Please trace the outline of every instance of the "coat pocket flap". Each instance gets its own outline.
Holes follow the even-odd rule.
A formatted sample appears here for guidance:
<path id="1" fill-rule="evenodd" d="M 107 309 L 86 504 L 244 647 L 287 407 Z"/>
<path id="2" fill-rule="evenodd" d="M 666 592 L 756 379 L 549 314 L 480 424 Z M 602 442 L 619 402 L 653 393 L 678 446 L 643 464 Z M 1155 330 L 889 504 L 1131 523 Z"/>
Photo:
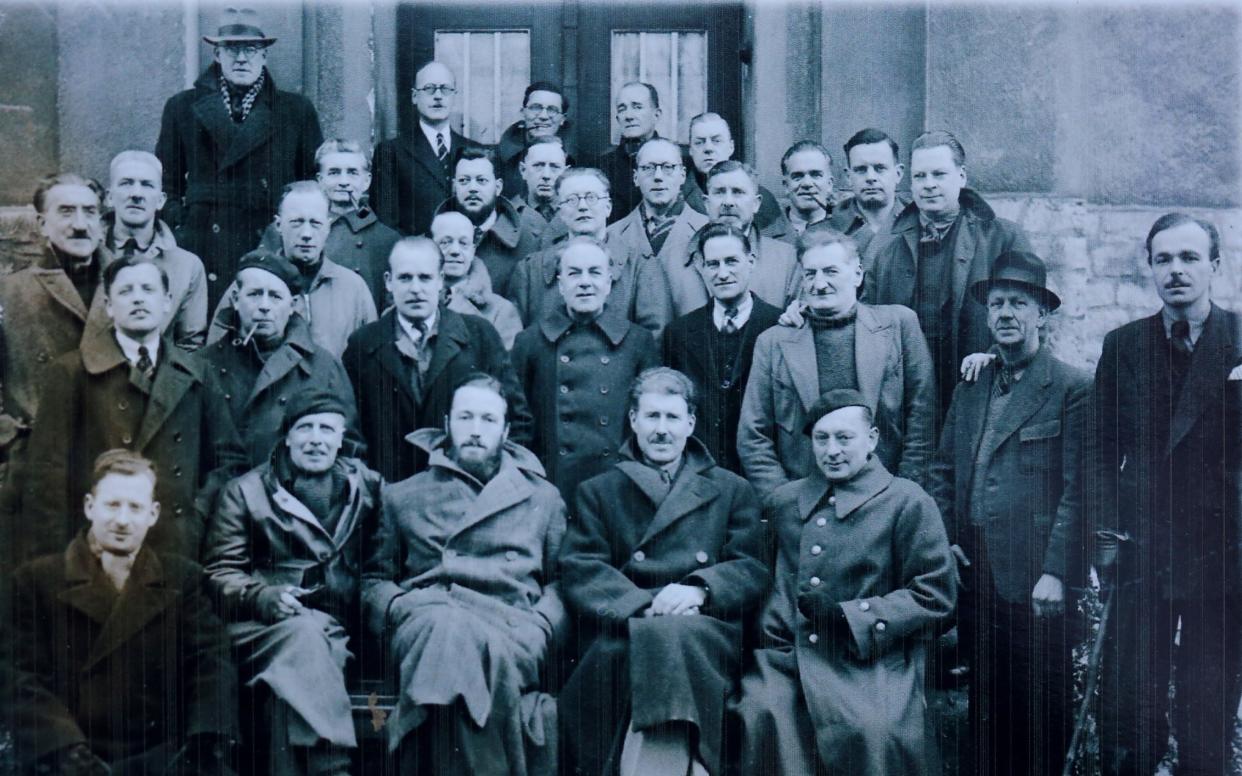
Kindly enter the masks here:
<path id="1" fill-rule="evenodd" d="M 1059 419 L 1036 424 L 1020 429 L 1019 436 L 1020 441 L 1032 441 L 1052 438 L 1060 436 L 1062 423 Z"/>

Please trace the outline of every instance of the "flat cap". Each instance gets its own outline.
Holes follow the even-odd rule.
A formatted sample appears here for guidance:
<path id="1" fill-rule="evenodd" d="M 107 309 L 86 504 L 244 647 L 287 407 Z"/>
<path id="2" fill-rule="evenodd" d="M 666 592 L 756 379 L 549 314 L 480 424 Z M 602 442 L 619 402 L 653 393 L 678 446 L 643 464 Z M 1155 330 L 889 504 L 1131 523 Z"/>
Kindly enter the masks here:
<path id="1" fill-rule="evenodd" d="M 803 433 L 810 436 L 814 425 L 824 416 L 839 409 L 852 406 L 857 406 L 870 409 L 870 405 L 866 401 L 860 392 L 854 389 L 834 389 L 824 393 L 815 402 L 807 412 L 803 429 Z"/>
<path id="2" fill-rule="evenodd" d="M 250 268 L 261 269 L 277 277 L 287 285 L 291 294 L 296 295 L 301 293 L 303 279 L 301 273 L 293 263 L 286 258 L 265 248 L 258 248 L 249 252 L 242 257 L 238 266 L 238 275 L 243 270 Z"/>

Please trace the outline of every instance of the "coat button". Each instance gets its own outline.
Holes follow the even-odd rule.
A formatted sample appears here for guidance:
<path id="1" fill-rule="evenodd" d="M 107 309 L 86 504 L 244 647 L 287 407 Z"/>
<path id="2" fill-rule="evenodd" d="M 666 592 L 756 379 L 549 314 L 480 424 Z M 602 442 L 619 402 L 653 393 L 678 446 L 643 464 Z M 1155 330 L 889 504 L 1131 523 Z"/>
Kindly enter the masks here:
<path id="1" fill-rule="evenodd" d="M 49 354 L 44 351 L 40 351 L 37 356 L 37 361 L 41 363 L 46 363 L 49 359 Z"/>
<path id="2" fill-rule="evenodd" d="M 560 456 L 564 456 L 568 455 L 568 451 L 569 452 L 567 448 L 560 448 L 559 452 L 558 450 Z"/>
<path id="3" fill-rule="evenodd" d="M 610 357 L 605 355 L 600 357 L 600 363 L 604 365 L 606 365 L 610 363 Z"/>
<path id="4" fill-rule="evenodd" d="M 122 437 L 122 443 L 126 445 L 130 445 L 133 441 L 130 435 L 127 434 Z"/>
<path id="5" fill-rule="evenodd" d="M 505 556 L 506 560 L 511 561 L 515 560 L 517 557 L 517 553 L 513 550 L 509 550 L 505 552 Z"/>
<path id="6" fill-rule="evenodd" d="M 128 402 L 122 400 L 117 403 L 118 409 L 124 411 L 128 409 Z"/>
<path id="7" fill-rule="evenodd" d="M 611 450 L 605 450 L 601 453 L 602 457 L 607 458 L 611 456 L 612 452 Z"/>
<path id="8" fill-rule="evenodd" d="M 601 386 L 599 390 L 601 394 L 608 394 L 609 390 L 608 386 Z"/>
<path id="9" fill-rule="evenodd" d="M 809 582 L 812 587 L 818 587 L 821 583 L 821 578 L 814 576 L 810 578 Z"/>
<path id="10" fill-rule="evenodd" d="M 287 403 L 287 398 L 283 396 L 278 398 L 278 403 L 282 405 L 283 405 Z"/>
<path id="11" fill-rule="evenodd" d="M 567 394 L 570 390 L 568 386 L 566 385 L 561 385 L 559 389 L 561 394 Z"/>
<path id="12" fill-rule="evenodd" d="M 709 558 L 708 554 L 704 551 L 700 551 L 696 553 L 695 557 L 699 564 L 706 564 Z"/>
<path id="13" fill-rule="evenodd" d="M 182 515 L 184 511 L 183 507 L 179 506 L 174 509 L 174 514 L 178 516 Z"/>
<path id="14" fill-rule="evenodd" d="M 175 466 L 173 470 L 174 477 L 179 478 L 182 476 L 182 470 L 180 466 Z"/>
<path id="15" fill-rule="evenodd" d="M 173 442 L 178 442 L 182 441 L 182 433 L 180 432 L 176 432 L 173 437 Z"/>
<path id="16" fill-rule="evenodd" d="M 446 549 L 444 555 L 449 558 L 455 558 L 457 555 L 457 551 L 450 549 Z"/>
<path id="17" fill-rule="evenodd" d="M 607 426 L 609 423 L 609 419 L 606 417 L 601 417 L 599 420 L 599 425 L 602 426 Z"/>
<path id="18" fill-rule="evenodd" d="M 645 553 L 640 550 L 634 552 L 633 556 L 634 560 L 640 562 L 645 559 Z"/>
<path id="19" fill-rule="evenodd" d="M 231 394 L 227 393 L 223 395 L 225 396 L 223 397 L 227 400 L 225 401 L 230 401 L 231 399 Z"/>
<path id="20" fill-rule="evenodd" d="M 812 555 L 819 555 L 822 551 L 822 547 L 819 545 L 813 545 L 810 550 Z"/>
<path id="21" fill-rule="evenodd" d="M 826 525 L 826 519 L 821 517 L 816 520 L 816 525 L 820 527 L 822 527 Z"/>
<path id="22" fill-rule="evenodd" d="M 878 621 L 875 625 L 875 630 L 878 632 L 882 632 L 886 631 L 886 623 L 882 621 Z"/>
<path id="23" fill-rule="evenodd" d="M 207 279 L 211 282 L 217 282 L 218 278 L 217 274 L 213 272 L 209 272 L 207 275 Z"/>
<path id="24" fill-rule="evenodd" d="M 831 505 L 835 506 L 836 502 L 835 496 L 829 496 L 828 500 L 828 504 Z"/>
<path id="25" fill-rule="evenodd" d="M 355 242 L 356 249 L 357 248 L 363 248 L 364 246 L 364 242 L 360 240 Z"/>
<path id="26" fill-rule="evenodd" d="M 269 188 L 268 187 L 268 181 L 264 176 L 259 179 L 260 186 L 265 189 Z"/>
<path id="27" fill-rule="evenodd" d="M 214 234 L 218 234 L 221 230 L 219 224 L 212 224 L 211 229 L 212 233 Z"/>
<path id="28" fill-rule="evenodd" d="M 819 640 L 818 634 L 813 633 L 809 635 L 808 640 L 811 644 L 817 644 Z"/>
<path id="29" fill-rule="evenodd" d="M 560 358 L 560 362 L 563 363 L 569 363 L 571 359 L 568 355 L 561 355 Z"/>
<path id="30" fill-rule="evenodd" d="M 859 605 L 859 609 L 865 612 L 870 610 L 870 605 L 868 601 L 862 601 Z"/>

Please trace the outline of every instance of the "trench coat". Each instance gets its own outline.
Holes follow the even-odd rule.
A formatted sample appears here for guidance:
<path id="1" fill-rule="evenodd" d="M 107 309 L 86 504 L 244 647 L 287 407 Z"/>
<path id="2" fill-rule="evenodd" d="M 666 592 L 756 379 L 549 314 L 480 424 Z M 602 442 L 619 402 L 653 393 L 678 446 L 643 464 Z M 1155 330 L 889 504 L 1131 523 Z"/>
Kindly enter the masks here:
<path id="1" fill-rule="evenodd" d="M 394 138 L 384 139 L 376 145 L 371 163 L 372 178 L 368 200 L 380 220 L 404 235 L 427 235 L 437 207 L 453 195 L 451 181 L 456 162 L 464 148 L 484 146 L 451 130 L 450 152 L 443 163 L 439 160 L 415 118 L 409 129 Z"/>
<path id="2" fill-rule="evenodd" d="M 472 263 L 466 276 L 455 287 L 445 289 L 448 295 L 447 308 L 459 313 L 483 318 L 495 328 L 507 350 L 511 350 L 514 340 L 523 327 L 521 319 L 514 304 L 493 291 L 487 267 L 477 257 Z"/>
<path id="3" fill-rule="evenodd" d="M 155 153 L 163 165 L 163 188 L 168 198 L 162 215 L 173 228 L 179 245 L 202 259 L 207 270 L 209 305 L 215 306 L 234 277 L 241 257 L 257 246 L 261 234 L 275 214 L 283 187 L 290 182 L 314 179 L 317 169 L 313 158 L 323 138 L 317 114 L 311 102 L 301 95 L 277 90 L 271 72 L 265 69 L 265 82 L 244 123 L 234 123 L 221 97 L 219 64 L 212 63 L 196 81 L 194 87 L 170 98 L 164 107 Z"/>
<path id="4" fill-rule="evenodd" d="M 903 477 L 922 483 L 934 451 L 934 384 L 930 355 L 913 311 L 897 305 L 859 305 L 855 327 L 855 364 L 858 388 L 870 406 L 881 438 L 875 455 Z M 747 477 L 765 496 L 784 483 L 810 474 L 815 469 L 809 437 L 803 433 L 804 415 L 820 395 L 813 334 L 808 323 L 798 328 L 775 326 L 762 333 L 756 342 L 750 377 L 743 400 L 738 433 L 738 452 Z"/>
<path id="5" fill-rule="evenodd" d="M 734 690 L 742 668 L 744 624 L 758 612 L 771 579 L 763 557 L 759 503 L 752 488 L 740 477 L 717 466 L 698 439 L 688 438 L 683 465 L 666 496 L 659 492 L 659 477 L 642 459 L 632 436 L 621 449 L 620 459 L 611 469 L 583 483 L 577 492 L 576 518 L 571 524 L 561 554 L 564 593 L 584 632 L 598 634 L 560 695 L 562 736 L 572 757 L 573 772 L 598 776 L 615 773 L 621 740 L 630 723 L 637 731 L 670 721 L 689 722 L 697 731 L 698 755 L 711 774 L 722 773 L 726 700 Z M 659 591 L 673 583 L 706 587 L 709 595 L 699 615 L 641 617 Z"/>
<path id="6" fill-rule="evenodd" d="M 755 651 L 755 666 L 746 674 L 737 710 L 743 724 L 743 772 L 796 776 L 816 773 L 816 757 L 821 766 L 852 774 L 939 774 L 938 753 L 928 734 L 924 696 L 926 648 L 937 626 L 951 615 L 956 601 L 955 565 L 934 500 L 913 482 L 892 476 L 874 456 L 852 480 L 831 485 L 819 472 L 779 488 L 765 505 L 765 516 L 776 537 L 775 585 L 762 617 L 763 647 Z M 797 607 L 797 596 L 818 590 L 825 619 L 839 623 L 833 628 L 808 619 Z"/>
<path id="7" fill-rule="evenodd" d="M 267 358 L 254 376 L 256 356 L 252 344 L 244 347 L 237 341 L 236 311 L 229 309 L 229 336 L 217 340 L 194 355 L 202 366 L 205 383 L 220 405 L 226 408 L 239 434 L 250 466 L 259 466 L 269 459 L 273 449 L 283 438 L 281 430 L 288 401 L 301 392 L 324 390 L 339 397 L 350 412 L 346 418 L 346 439 L 342 454 L 361 457 L 366 448 L 360 433 L 353 389 L 345 369 L 336 357 L 311 341 L 309 327 L 299 314 L 290 317 L 284 340 Z"/>
<path id="8" fill-rule="evenodd" d="M 60 357 L 49 375 L 44 400 L 63 411 L 43 413 L 35 423 L 30 442 L 29 469 L 22 501 L 26 529 L 23 545 L 39 555 L 46 547 L 66 544 L 80 524 L 82 498 L 89 490 L 94 458 L 109 449 L 126 448 L 138 452 L 153 462 L 157 478 L 156 497 L 161 506 L 161 517 L 145 540 L 153 549 L 197 559 L 207 517 L 220 486 L 248 468 L 239 435 L 228 410 L 207 387 L 199 361 L 162 339 L 149 395 L 131 380 L 131 370 L 111 328 L 90 333 L 80 349 Z"/>
<path id="9" fill-rule="evenodd" d="M 321 738 L 335 745 L 354 746 L 356 742 L 343 670 L 347 656 L 347 630 L 356 633 L 364 543 L 377 532 L 381 478 L 355 458 L 338 458 L 334 466 L 346 482 L 346 495 L 334 531 L 329 535 L 317 517 L 285 487 L 274 458 L 224 486 L 204 544 L 206 587 L 213 593 L 240 653 L 241 678 L 251 687 L 262 683 L 296 712 L 314 735 L 300 742 L 293 734 L 287 736 L 294 745 L 309 746 Z M 260 595 L 272 587 L 290 586 L 320 590 L 301 599 L 310 611 L 272 623 L 265 622 L 259 604 Z"/>
<path id="10" fill-rule="evenodd" d="M 531 449 L 546 467 L 549 480 L 557 485 L 566 501 L 571 500 L 580 482 L 610 467 L 628 428 L 627 415 L 628 392 L 633 379 L 646 368 L 659 365 L 659 351 L 650 334 L 606 306 L 598 318 L 587 326 L 574 326 L 563 305 L 548 312 L 542 320 L 519 333 L 512 352 L 513 368 L 526 396 L 530 397 L 533 419 Z"/>
<path id="11" fill-rule="evenodd" d="M 676 218 L 659 252 L 653 251 L 642 220 L 641 206 L 637 207 L 622 219 L 609 226 L 609 234 L 612 242 L 624 246 L 625 253 L 647 260 L 655 259 L 663 271 L 671 300 L 673 318 L 684 315 L 702 306 L 707 300 L 707 293 L 702 279 L 691 258 L 695 236 L 710 220 L 684 203 L 681 212 Z"/>
<path id="12" fill-rule="evenodd" d="M 547 650 L 566 621 L 559 588 L 557 559 L 566 526 L 565 502 L 543 476 L 543 468 L 528 449 L 505 442 L 498 471 L 487 483 L 480 482 L 448 457 L 448 436 L 438 429 L 422 429 L 409 436 L 429 457 L 428 470 L 384 489 L 380 530 L 364 563 L 363 605 L 369 631 L 390 645 L 399 663 L 399 701 L 386 726 L 391 749 L 425 720 L 428 706 L 451 705 L 459 699 L 473 724 L 501 740 L 510 774 L 555 773 L 555 700 L 539 691 Z"/>
<path id="13" fill-rule="evenodd" d="M 529 255 L 539 250 L 540 236 L 527 230 L 526 225 L 512 204 L 504 196 L 498 196 L 495 205 L 496 220 L 478 242 L 475 251 L 475 259 L 481 261 L 487 269 L 493 288 L 499 295 L 508 299 L 513 299 L 512 277 L 516 267 Z M 435 214 L 454 212 L 464 213 L 454 199 L 450 198 L 441 203 Z"/>
<path id="14" fill-rule="evenodd" d="M 191 734 L 215 734 L 231 740 L 237 738 L 237 675 L 229 659 L 225 632 L 201 588 L 201 568 L 177 556 L 159 554 L 144 546 L 138 553 L 125 586 L 118 594 L 89 547 L 83 532 L 63 550 L 25 565 L 16 572 L 12 642 L 16 685 L 2 700 L 10 707 L 17 757 L 25 763 L 78 743 L 88 743 L 94 753 L 111 764 L 171 744 L 172 751 Z"/>

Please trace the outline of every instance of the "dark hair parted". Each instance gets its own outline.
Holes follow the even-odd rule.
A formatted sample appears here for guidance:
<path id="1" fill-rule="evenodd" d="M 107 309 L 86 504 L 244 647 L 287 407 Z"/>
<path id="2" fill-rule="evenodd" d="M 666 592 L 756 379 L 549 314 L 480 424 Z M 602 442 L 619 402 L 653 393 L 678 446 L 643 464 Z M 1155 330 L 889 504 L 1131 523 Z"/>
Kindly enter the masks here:
<path id="1" fill-rule="evenodd" d="M 1212 222 L 1183 213 L 1177 212 L 1171 212 L 1162 216 L 1155 221 L 1148 233 L 1145 243 L 1148 264 L 1152 264 L 1152 243 L 1155 236 L 1161 232 L 1187 224 L 1195 224 L 1204 230 L 1210 239 L 1209 258 L 1213 263 L 1219 261 L 1220 255 L 1220 239 L 1218 230 Z"/>
<path id="2" fill-rule="evenodd" d="M 136 255 L 118 257 L 105 267 L 102 274 L 102 282 L 105 296 L 109 295 L 117 277 L 123 269 L 148 265 L 157 269 L 163 288 L 166 293 L 170 291 L 170 281 L 167 273 L 162 264 L 150 260 L 144 257 Z"/>
<path id="3" fill-rule="evenodd" d="M 45 210 L 47 194 L 52 188 L 62 185 L 73 185 L 86 187 L 95 194 L 101 207 L 104 199 L 105 191 L 101 184 L 94 179 L 71 172 L 59 172 L 44 176 L 37 183 L 32 199 L 33 205 L 37 213 L 44 214 Z"/>
<path id="4" fill-rule="evenodd" d="M 752 253 L 752 246 L 750 235 L 731 223 L 717 222 L 709 222 L 698 231 L 693 239 L 694 248 L 692 258 L 702 261 L 706 244 L 713 239 L 723 237 L 730 237 L 738 240 L 747 254 Z"/>
<path id="5" fill-rule="evenodd" d="M 499 165 L 495 151 L 489 147 L 468 146 L 462 148 L 454 164 L 454 176 L 456 172 L 457 165 L 464 161 L 470 161 L 484 159 L 488 161 L 492 168 L 494 177 L 498 176 Z"/>
<path id="6" fill-rule="evenodd" d="M 852 135 L 846 142 L 843 148 L 847 165 L 849 164 L 849 154 L 853 147 L 860 145 L 869 145 L 883 142 L 889 144 L 895 164 L 899 159 L 899 144 L 885 132 L 876 128 L 865 128 Z"/>
<path id="7" fill-rule="evenodd" d="M 142 475 L 149 477 L 154 488 L 158 477 L 151 461 L 138 453 L 124 448 L 114 448 L 101 453 L 94 461 L 91 479 L 91 487 L 93 492 L 95 486 L 105 477 L 110 474 L 115 474 L 131 476 Z"/>
<path id="8" fill-rule="evenodd" d="M 951 133 L 945 130 L 932 130 L 921 134 L 912 142 L 911 153 L 916 150 L 934 148 L 946 145 L 951 151 L 955 164 L 959 167 L 963 167 L 966 159 L 966 153 L 960 141 Z"/>
<path id="9" fill-rule="evenodd" d="M 644 393 L 656 393 L 681 397 L 685 400 L 689 414 L 693 415 L 697 414 L 697 392 L 692 380 L 680 371 L 667 367 L 660 366 L 645 369 L 637 376 L 631 386 L 628 411 L 637 412 L 640 398 Z"/>
<path id="10" fill-rule="evenodd" d="M 657 89 L 650 83 L 634 80 L 636 81 L 629 81 L 621 85 L 618 94 L 625 89 L 634 86 L 640 86 L 645 88 L 648 92 L 654 109 L 660 109 L 659 95 Z"/>
<path id="11" fill-rule="evenodd" d="M 482 388 L 493 392 L 501 399 L 505 406 L 505 420 L 508 421 L 509 400 L 501 381 L 492 375 L 482 371 L 476 370 L 467 374 L 455 385 L 453 393 L 454 397 L 462 389 L 468 387 Z"/>
<path id="12" fill-rule="evenodd" d="M 783 175 L 788 173 L 787 166 L 788 160 L 794 155 L 801 152 L 814 150 L 820 152 L 826 160 L 830 172 L 833 161 L 831 154 L 825 146 L 818 142 L 809 140 L 802 140 L 795 143 L 788 148 L 781 157 L 780 164 L 781 171 Z"/>
<path id="13" fill-rule="evenodd" d="M 531 94 L 536 91 L 543 91 L 556 94 L 561 97 L 562 105 L 562 113 L 568 113 L 570 106 L 570 102 L 568 98 L 565 94 L 562 86 L 553 82 L 544 80 L 540 80 L 531 83 L 525 90 L 522 104 L 524 108 L 528 104 Z"/>

